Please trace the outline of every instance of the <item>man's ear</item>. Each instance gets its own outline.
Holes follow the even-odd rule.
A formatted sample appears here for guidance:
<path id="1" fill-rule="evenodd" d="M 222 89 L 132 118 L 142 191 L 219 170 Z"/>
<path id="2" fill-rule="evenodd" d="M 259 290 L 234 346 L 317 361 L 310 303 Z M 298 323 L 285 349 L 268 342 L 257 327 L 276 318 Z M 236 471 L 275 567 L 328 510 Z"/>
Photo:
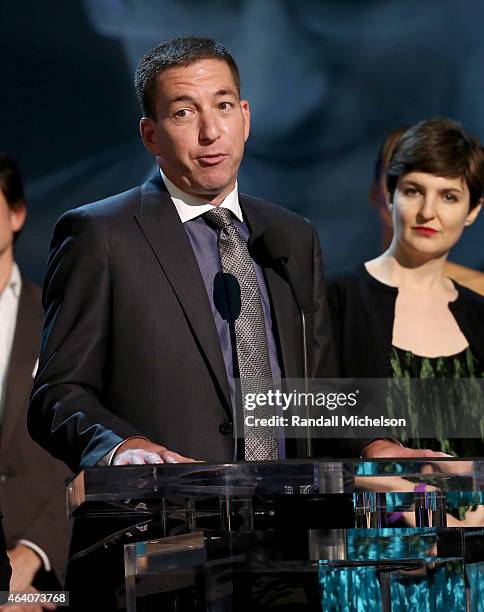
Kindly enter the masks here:
<path id="1" fill-rule="evenodd" d="M 464 225 L 469 226 L 473 224 L 477 217 L 482 207 L 483 201 L 482 197 L 478 203 L 469 213 L 467 217 Z"/>
<path id="2" fill-rule="evenodd" d="M 243 115 L 244 121 L 244 141 L 247 141 L 250 133 L 250 111 L 249 102 L 246 100 L 241 100 L 240 103 Z"/>
<path id="3" fill-rule="evenodd" d="M 158 145 L 156 132 L 155 125 L 155 121 L 148 117 L 142 117 L 139 126 L 141 138 L 146 149 L 154 155 L 158 155 Z"/>
<path id="4" fill-rule="evenodd" d="M 14 207 L 10 209 L 10 221 L 12 232 L 15 233 L 19 232 L 22 228 L 25 222 L 27 214 L 27 207 L 25 203 L 21 202 Z"/>

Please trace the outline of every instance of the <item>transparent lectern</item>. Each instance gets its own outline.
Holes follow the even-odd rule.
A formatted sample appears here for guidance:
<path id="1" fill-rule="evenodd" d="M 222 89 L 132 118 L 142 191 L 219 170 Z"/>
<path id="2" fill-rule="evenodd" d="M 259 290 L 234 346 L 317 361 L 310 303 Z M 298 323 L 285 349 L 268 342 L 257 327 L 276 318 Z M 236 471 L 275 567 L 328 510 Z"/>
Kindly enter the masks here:
<path id="1" fill-rule="evenodd" d="M 133 541 L 124 545 L 127 612 L 151 610 L 213 611 L 298 610 L 380 610 L 397 612 L 419 606 L 422 610 L 447 609 L 477 612 L 484 599 L 484 460 L 435 460 L 309 460 L 215 464 L 206 463 L 88 468 L 68 485 L 69 513 L 80 520 L 94 520 L 100 516 L 134 517 L 136 524 L 129 535 Z M 159 537 L 148 539 L 142 535 L 149 522 L 157 524 Z"/>

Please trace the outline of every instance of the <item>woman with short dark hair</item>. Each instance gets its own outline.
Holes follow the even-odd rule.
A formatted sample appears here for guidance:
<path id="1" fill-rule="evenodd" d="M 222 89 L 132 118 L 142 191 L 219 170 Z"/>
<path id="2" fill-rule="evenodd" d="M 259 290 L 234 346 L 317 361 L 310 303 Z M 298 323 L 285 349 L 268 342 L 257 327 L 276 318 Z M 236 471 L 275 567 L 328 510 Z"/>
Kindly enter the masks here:
<path id="1" fill-rule="evenodd" d="M 396 146 L 402 135 L 407 131 L 408 127 L 401 127 L 390 131 L 382 144 L 375 163 L 374 174 L 369 193 L 369 201 L 379 214 L 381 230 L 381 243 L 384 250 L 388 249 L 393 237 L 392 213 L 388 206 L 388 191 L 386 183 L 386 172 Z M 445 264 L 445 274 L 450 278 L 484 296 L 484 255 L 482 255 L 480 269 L 470 268 L 449 260 Z"/>
<path id="2" fill-rule="evenodd" d="M 386 172 L 387 204 L 392 216 L 393 236 L 390 246 L 382 255 L 354 269 L 341 273 L 330 280 L 328 291 L 337 355 L 342 376 L 368 378 L 482 378 L 484 370 L 484 297 L 456 283 L 446 276 L 445 269 L 448 253 L 460 238 L 464 230 L 474 222 L 481 208 L 484 188 L 484 152 L 479 142 L 464 132 L 459 124 L 448 119 L 434 119 L 416 124 L 403 133 L 396 144 Z M 482 439 L 450 441 L 446 439 L 414 441 L 417 447 L 459 455 L 483 455 Z M 377 440 L 366 448 L 365 454 L 370 457 L 405 456 L 405 451 L 393 440 Z M 408 449 L 408 456 L 426 455 L 427 450 Z"/>

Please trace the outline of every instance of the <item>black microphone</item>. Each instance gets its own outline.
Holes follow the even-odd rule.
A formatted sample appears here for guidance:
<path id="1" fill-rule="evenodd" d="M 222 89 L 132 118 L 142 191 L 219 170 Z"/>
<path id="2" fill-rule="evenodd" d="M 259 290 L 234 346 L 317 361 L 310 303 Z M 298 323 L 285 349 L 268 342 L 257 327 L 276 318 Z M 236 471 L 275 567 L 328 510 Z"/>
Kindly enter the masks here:
<path id="1" fill-rule="evenodd" d="M 249 252 L 253 255 L 256 260 L 269 265 L 276 263 L 280 266 L 287 280 L 299 313 L 301 325 L 302 347 L 303 377 L 304 375 L 306 397 L 308 397 L 308 355 L 306 327 L 306 318 L 299 299 L 297 291 L 287 264 L 290 258 L 290 240 L 289 235 L 285 228 L 277 224 L 274 224 L 267 227 L 261 232 L 250 237 L 248 244 Z M 309 459 L 313 454 L 313 445 L 308 424 L 306 431 L 306 454 Z M 308 406 L 306 404 L 306 417 L 309 418 Z"/>
<path id="2" fill-rule="evenodd" d="M 261 232 L 250 237 L 248 243 L 249 252 L 258 254 L 269 263 L 282 260 L 286 262 L 290 259 L 290 252 L 289 235 L 284 227 L 276 224 L 267 227 Z"/>

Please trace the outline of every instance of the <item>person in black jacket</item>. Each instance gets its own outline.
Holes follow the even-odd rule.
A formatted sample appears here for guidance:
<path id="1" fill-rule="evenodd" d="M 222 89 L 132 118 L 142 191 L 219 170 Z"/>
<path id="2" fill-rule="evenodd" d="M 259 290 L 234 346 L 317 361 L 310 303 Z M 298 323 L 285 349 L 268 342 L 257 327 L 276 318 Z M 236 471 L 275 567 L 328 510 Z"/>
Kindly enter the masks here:
<path id="1" fill-rule="evenodd" d="M 388 207 L 392 215 L 394 234 L 389 248 L 380 256 L 354 269 L 340 273 L 331 279 L 327 288 L 340 375 L 347 377 L 378 378 L 420 377 L 481 378 L 484 371 L 484 298 L 448 278 L 444 272 L 448 254 L 466 228 L 474 222 L 481 208 L 484 185 L 484 152 L 479 142 L 465 133 L 460 125 L 447 119 L 435 119 L 421 122 L 408 129 L 398 141 L 387 170 Z M 365 449 L 365 457 L 431 456 L 442 451 L 457 453 L 447 442 L 439 450 L 426 448 L 414 449 L 403 447 L 397 440 L 376 440 Z"/>

